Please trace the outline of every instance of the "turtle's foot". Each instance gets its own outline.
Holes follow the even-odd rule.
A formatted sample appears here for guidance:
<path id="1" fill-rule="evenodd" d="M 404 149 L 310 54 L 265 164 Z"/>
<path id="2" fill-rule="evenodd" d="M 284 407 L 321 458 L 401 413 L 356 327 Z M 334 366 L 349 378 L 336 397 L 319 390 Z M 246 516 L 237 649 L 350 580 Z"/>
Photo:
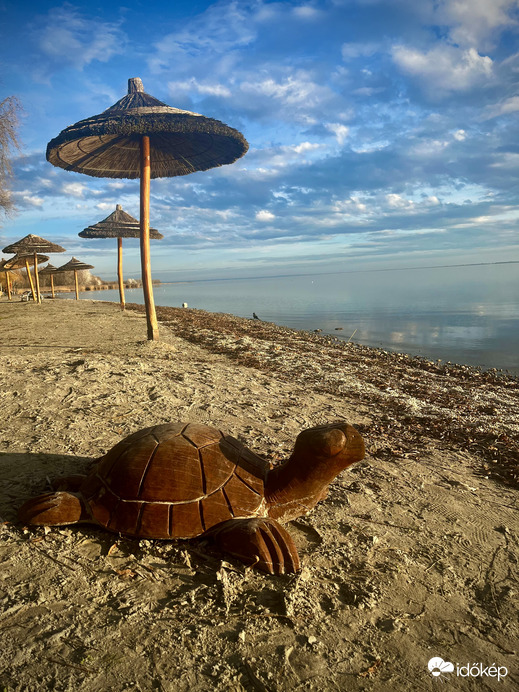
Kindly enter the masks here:
<path id="1" fill-rule="evenodd" d="M 210 532 L 220 549 L 238 558 L 244 562 L 271 574 L 279 575 L 297 572 L 300 568 L 300 562 L 296 547 L 288 532 L 275 520 L 268 518 L 254 518 L 252 519 L 235 519 L 224 522 L 216 527 Z"/>
<path id="2" fill-rule="evenodd" d="M 71 492 L 55 492 L 41 495 L 29 500 L 19 509 L 18 514 L 19 520 L 25 524 L 46 525 L 63 525 L 75 523 L 81 519 L 83 512 L 83 506 L 79 497 Z"/>

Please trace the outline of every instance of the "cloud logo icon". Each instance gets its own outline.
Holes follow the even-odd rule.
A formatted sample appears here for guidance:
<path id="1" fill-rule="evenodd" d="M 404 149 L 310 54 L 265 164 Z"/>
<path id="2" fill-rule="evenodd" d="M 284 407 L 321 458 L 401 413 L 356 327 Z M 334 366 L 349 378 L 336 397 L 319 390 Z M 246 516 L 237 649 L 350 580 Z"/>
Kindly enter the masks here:
<path id="1" fill-rule="evenodd" d="M 428 664 L 428 668 L 432 675 L 436 677 L 440 676 L 443 673 L 449 673 L 454 671 L 454 663 L 444 661 L 441 657 L 434 657 L 429 660 Z"/>

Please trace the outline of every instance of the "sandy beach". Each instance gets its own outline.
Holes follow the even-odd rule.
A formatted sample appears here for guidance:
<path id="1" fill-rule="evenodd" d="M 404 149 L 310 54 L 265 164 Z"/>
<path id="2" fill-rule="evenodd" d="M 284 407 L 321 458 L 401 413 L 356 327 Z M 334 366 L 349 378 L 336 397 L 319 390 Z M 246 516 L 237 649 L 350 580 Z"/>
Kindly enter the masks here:
<path id="1" fill-rule="evenodd" d="M 161 341 L 147 342 L 143 307 L 86 300 L 45 300 L 43 304 L 0 301 L 1 491 L 0 687 L 5 690 L 141 691 L 431 690 L 445 680 L 451 690 L 511 690 L 519 686 L 518 591 L 519 380 L 503 373 L 417 359 L 232 316 L 178 308 L 157 308 Z M 268 577 L 219 552 L 204 539 L 174 542 L 127 539 L 90 526 L 27 528 L 17 521 L 17 509 L 26 499 L 48 489 L 52 477 L 82 472 L 123 437 L 147 426 L 173 421 L 202 422 L 228 432 L 274 464 L 287 457 L 301 429 L 342 419 L 356 426 L 366 441 L 367 457 L 334 480 L 327 498 L 309 515 L 286 525 L 300 552 L 303 570 L 295 576 Z M 435 679 L 426 667 L 433 656 L 454 663 L 454 671 Z M 462 676 L 467 664 L 473 676 Z"/>

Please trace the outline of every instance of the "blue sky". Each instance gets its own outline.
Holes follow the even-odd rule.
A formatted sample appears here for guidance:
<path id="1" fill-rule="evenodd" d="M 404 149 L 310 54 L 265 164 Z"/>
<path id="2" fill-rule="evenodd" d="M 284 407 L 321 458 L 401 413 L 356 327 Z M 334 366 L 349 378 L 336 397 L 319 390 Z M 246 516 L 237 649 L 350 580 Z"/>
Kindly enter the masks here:
<path id="1" fill-rule="evenodd" d="M 139 181 L 98 179 L 55 168 L 45 160 L 46 143 L 68 125 L 105 110 L 125 94 L 129 77 L 141 77 L 147 92 L 170 105 L 216 118 L 241 131 L 251 145 L 248 154 L 232 165 L 181 177 L 151 181 L 151 222 L 166 238 L 152 243 L 153 275 L 165 279 L 205 278 L 519 260 L 518 222 L 519 212 L 519 0 L 318 0 L 307 2 L 271 2 L 263 0 L 82 2 L 0 1 L 0 96 L 17 95 L 24 108 L 21 123 L 22 155 L 15 161 L 14 197 L 19 213 L 0 220 L 1 248 L 31 232 L 67 247 L 67 252 L 50 260 L 59 265 L 73 255 L 96 266 L 95 273 L 109 279 L 115 275 L 116 250 L 114 241 L 82 240 L 77 233 L 104 218 L 119 204 L 137 218 L 139 213 Z M 125 275 L 139 276 L 138 241 L 126 241 Z"/>

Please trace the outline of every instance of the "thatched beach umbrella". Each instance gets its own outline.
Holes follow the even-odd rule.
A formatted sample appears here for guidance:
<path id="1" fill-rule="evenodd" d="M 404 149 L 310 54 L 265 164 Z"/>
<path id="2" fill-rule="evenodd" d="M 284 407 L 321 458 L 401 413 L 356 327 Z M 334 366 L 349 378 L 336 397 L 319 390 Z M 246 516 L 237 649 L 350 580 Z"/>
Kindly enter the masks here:
<path id="1" fill-rule="evenodd" d="M 33 265 L 35 274 L 37 281 L 37 265 L 47 262 L 49 258 L 48 256 L 35 253 L 31 254 L 18 254 L 7 260 L 4 266 L 5 269 L 10 270 L 21 268 L 25 268 L 26 270 L 34 302 L 38 302 L 39 292 L 39 288 L 37 294 L 30 271 L 30 265 Z"/>
<path id="2" fill-rule="evenodd" d="M 64 248 L 41 237 L 30 234 L 20 240 L 4 248 L 3 252 L 10 253 L 14 253 L 26 255 L 32 253 L 36 259 L 36 253 L 58 253 L 65 252 Z M 36 296 L 31 279 L 30 282 L 34 300 L 41 304 L 41 299 L 39 285 L 38 273 L 36 268 L 37 264 L 35 259 L 34 263 L 35 271 Z M 27 272 L 29 275 L 29 270 L 27 267 Z"/>
<path id="3" fill-rule="evenodd" d="M 76 300 L 79 300 L 79 293 L 77 272 L 81 270 L 91 269 L 95 268 L 93 266 L 82 262 L 73 257 L 69 262 L 56 269 L 56 272 L 62 273 L 67 272 L 74 271 L 74 276 L 75 290 Z"/>
<path id="4" fill-rule="evenodd" d="M 178 176 L 232 163 L 246 153 L 248 145 L 242 134 L 219 121 L 197 114 L 171 107 L 144 92 L 141 80 L 137 78 L 128 81 L 128 94 L 102 113 L 81 121 L 67 128 L 47 145 L 47 158 L 53 165 L 96 177 L 123 178 L 140 178 L 140 234 L 142 277 L 149 339 L 158 339 L 158 328 L 152 290 L 149 248 L 149 202 L 150 178 Z"/>
<path id="5" fill-rule="evenodd" d="M 51 264 L 49 264 L 39 272 L 39 276 L 44 276 L 48 275 L 50 278 L 52 298 L 55 298 L 55 291 L 53 278 L 55 273 L 57 273 L 58 269 Z"/>
<path id="6" fill-rule="evenodd" d="M 122 262 L 122 238 L 140 238 L 140 226 L 139 221 L 123 210 L 121 205 L 117 204 L 115 211 L 102 221 L 86 228 L 78 234 L 82 238 L 117 238 L 118 244 L 118 281 L 121 307 L 124 311 L 125 303 Z M 155 229 L 149 228 L 149 235 L 150 239 L 162 239 L 164 236 Z"/>

